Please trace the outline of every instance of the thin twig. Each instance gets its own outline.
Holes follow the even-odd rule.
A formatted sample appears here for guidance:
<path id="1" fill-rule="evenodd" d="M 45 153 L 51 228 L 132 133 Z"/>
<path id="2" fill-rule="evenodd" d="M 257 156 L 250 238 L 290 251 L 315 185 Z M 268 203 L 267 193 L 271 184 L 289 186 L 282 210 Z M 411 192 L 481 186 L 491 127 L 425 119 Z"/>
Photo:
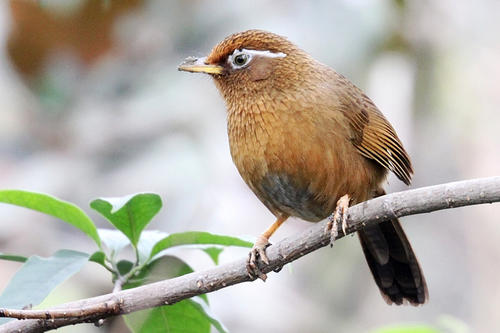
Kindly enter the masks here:
<path id="1" fill-rule="evenodd" d="M 0 309 L 0 317 L 7 317 L 21 319 L 21 320 L 28 319 L 38 319 L 51 320 L 65 318 L 75 318 L 83 321 L 97 313 L 112 315 L 120 314 L 120 302 L 116 299 L 101 303 L 99 303 L 84 307 L 67 309 L 53 310 L 28 310 L 6 309 Z"/>
<path id="2" fill-rule="evenodd" d="M 247 275 L 245 258 L 233 262 L 205 270 L 135 288 L 64 304 L 46 310 L 15 310 L 18 316 L 11 316 L 18 318 L 43 318 L 41 319 L 10 322 L 0 327 L 0 332 L 42 332 L 59 327 L 85 322 L 97 322 L 101 319 L 118 314 L 124 314 L 144 309 L 175 303 L 188 298 L 251 280 Z M 492 177 L 444 184 L 395 193 L 373 199 L 352 207 L 348 210 L 349 220 L 348 235 L 367 225 L 377 223 L 394 216 L 398 217 L 430 212 L 438 210 L 500 201 L 500 177 Z M 329 235 L 324 233 L 324 223 L 318 223 L 301 234 L 291 236 L 268 248 L 267 252 L 270 264 L 261 268 L 264 273 L 270 272 L 315 250 L 329 244 Z M 55 316 L 63 311 L 67 313 L 80 309 L 93 309 L 100 309 L 83 317 L 79 316 Z M 117 302 L 119 309 L 111 312 L 102 311 L 102 304 L 116 304 L 108 302 Z M 14 315 L 14 310 L 0 309 L 0 316 Z M 338 239 L 345 235 L 339 230 Z M 39 317 L 35 316 L 36 311 L 43 315 Z M 52 318 L 47 321 L 47 314 Z"/>

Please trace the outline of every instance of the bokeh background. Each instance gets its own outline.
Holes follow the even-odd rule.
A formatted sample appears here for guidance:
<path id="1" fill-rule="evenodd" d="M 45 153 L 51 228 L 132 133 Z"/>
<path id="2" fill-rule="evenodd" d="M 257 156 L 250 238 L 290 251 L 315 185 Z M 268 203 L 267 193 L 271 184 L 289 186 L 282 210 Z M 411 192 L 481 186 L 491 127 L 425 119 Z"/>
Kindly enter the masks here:
<path id="1" fill-rule="evenodd" d="M 252 28 L 266 29 L 286 36 L 316 58 L 338 70 L 367 92 L 396 128 L 416 166 L 412 188 L 457 180 L 500 175 L 500 1 L 422 0 L 265 1 L 60 0 L 30 1 L 13 0 L 0 2 L 0 187 L 43 191 L 80 205 L 105 228 L 107 224 L 87 207 L 91 199 L 152 190 L 162 196 L 165 207 L 149 227 L 167 232 L 198 230 L 242 236 L 255 237 L 273 221 L 273 217 L 244 185 L 231 161 L 227 142 L 224 104 L 209 77 L 178 72 L 176 66 L 187 56 L 203 56 L 227 34 Z M 380 327 L 402 323 L 433 325 L 444 332 L 492 332 L 498 329 L 500 301 L 500 223 L 500 204 L 445 211 L 402 219 L 426 275 L 431 299 L 423 308 L 387 306 L 379 295 L 355 238 L 347 238 L 297 261 L 278 274 L 270 274 L 268 281 L 242 284 L 210 294 L 212 310 L 232 332 L 370 332 Z M 0 252 L 48 256 L 61 247 L 91 252 L 95 244 L 74 229 L 47 216 L 0 204 Z M 83 271 L 57 289 L 47 302 L 51 304 L 105 293 L 113 289 L 106 270 L 89 263 Z M 119 318 L 98 329 L 90 325 L 67 328 L 66 332 L 126 332 Z M 308 223 L 293 219 L 278 231 L 272 242 L 310 227 Z M 20 265 L 0 260 L 0 291 L 8 282 Z M 184 251 L 197 270 L 211 266 L 207 257 Z M 221 257 L 222 263 L 246 255 L 246 249 L 228 249 Z M 388 181 L 389 192 L 405 189 L 393 176 Z"/>

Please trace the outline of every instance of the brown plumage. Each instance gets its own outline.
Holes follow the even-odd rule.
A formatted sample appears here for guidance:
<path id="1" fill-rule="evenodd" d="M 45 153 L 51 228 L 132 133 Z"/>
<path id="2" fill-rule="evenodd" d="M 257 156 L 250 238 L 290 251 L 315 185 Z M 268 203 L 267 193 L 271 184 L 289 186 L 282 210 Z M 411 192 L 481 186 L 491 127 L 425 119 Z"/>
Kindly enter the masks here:
<path id="1" fill-rule="evenodd" d="M 266 263 L 265 248 L 272 233 L 291 215 L 312 222 L 323 220 L 335 212 L 332 233 L 337 231 L 336 222 L 346 220 L 342 214 L 348 203 L 355 204 L 383 194 L 382 184 L 389 170 L 408 185 L 413 171 L 409 158 L 393 128 L 374 104 L 359 88 L 329 67 L 320 63 L 283 37 L 264 31 L 250 30 L 231 35 L 215 46 L 208 57 L 199 59 L 189 58 L 178 69 L 187 71 L 208 73 L 213 76 L 216 85 L 226 102 L 228 113 L 228 133 L 232 158 L 243 179 L 262 202 L 278 219 L 259 239 L 250 254 L 249 273 L 262 277 L 257 260 L 258 256 Z M 415 255 L 398 221 L 388 220 L 359 232 L 359 237 L 369 266 L 385 300 L 390 304 L 410 303 L 416 305 L 424 303 L 427 298 L 426 283 Z"/>

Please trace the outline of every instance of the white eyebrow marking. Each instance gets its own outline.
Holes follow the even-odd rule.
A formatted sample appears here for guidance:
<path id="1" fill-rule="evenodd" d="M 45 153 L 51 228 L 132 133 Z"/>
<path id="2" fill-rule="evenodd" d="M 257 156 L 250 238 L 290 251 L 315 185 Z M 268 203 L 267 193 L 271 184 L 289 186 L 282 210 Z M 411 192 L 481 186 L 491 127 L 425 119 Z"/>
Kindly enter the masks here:
<path id="1" fill-rule="evenodd" d="M 281 52 L 275 53 L 268 50 L 261 50 L 241 49 L 237 49 L 226 59 L 233 69 L 239 69 L 247 67 L 250 63 L 253 57 L 257 56 L 269 58 L 283 58 L 287 56 L 286 54 Z M 234 58 L 240 54 L 244 54 L 248 56 L 248 59 L 246 63 L 240 66 L 236 65 L 233 61 Z"/>
<path id="2" fill-rule="evenodd" d="M 283 58 L 287 56 L 286 54 L 281 52 L 275 53 L 268 50 L 257 50 L 243 49 L 240 51 L 253 55 L 260 56 L 272 58 Z"/>

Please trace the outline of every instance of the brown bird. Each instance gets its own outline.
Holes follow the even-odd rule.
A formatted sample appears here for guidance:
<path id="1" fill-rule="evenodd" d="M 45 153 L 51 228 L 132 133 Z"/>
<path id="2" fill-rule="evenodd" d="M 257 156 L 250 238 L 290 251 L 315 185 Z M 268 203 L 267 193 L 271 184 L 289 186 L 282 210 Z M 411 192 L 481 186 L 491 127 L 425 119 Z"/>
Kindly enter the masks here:
<path id="1" fill-rule="evenodd" d="M 316 60 L 282 36 L 259 30 L 250 30 L 231 35 L 215 46 L 206 58 L 188 58 L 179 66 L 179 70 L 210 74 L 226 103 L 228 115 L 228 134 L 232 158 L 241 176 L 249 187 L 277 219 L 257 240 L 249 255 L 248 265 L 249 275 L 266 278 L 260 271 L 258 259 L 268 263 L 265 252 L 269 238 L 288 217 L 294 216 L 314 223 L 331 216 L 326 231 L 331 233 L 333 242 L 340 222 L 345 233 L 348 206 L 385 194 L 382 184 L 390 170 L 405 184 L 409 184 L 413 172 L 410 160 L 394 129 L 370 99 L 355 85 L 332 69 Z M 417 259 L 398 220 L 393 219 L 362 229 L 358 234 L 367 262 L 385 301 L 389 304 L 423 304 L 428 297 L 426 283 Z"/>

